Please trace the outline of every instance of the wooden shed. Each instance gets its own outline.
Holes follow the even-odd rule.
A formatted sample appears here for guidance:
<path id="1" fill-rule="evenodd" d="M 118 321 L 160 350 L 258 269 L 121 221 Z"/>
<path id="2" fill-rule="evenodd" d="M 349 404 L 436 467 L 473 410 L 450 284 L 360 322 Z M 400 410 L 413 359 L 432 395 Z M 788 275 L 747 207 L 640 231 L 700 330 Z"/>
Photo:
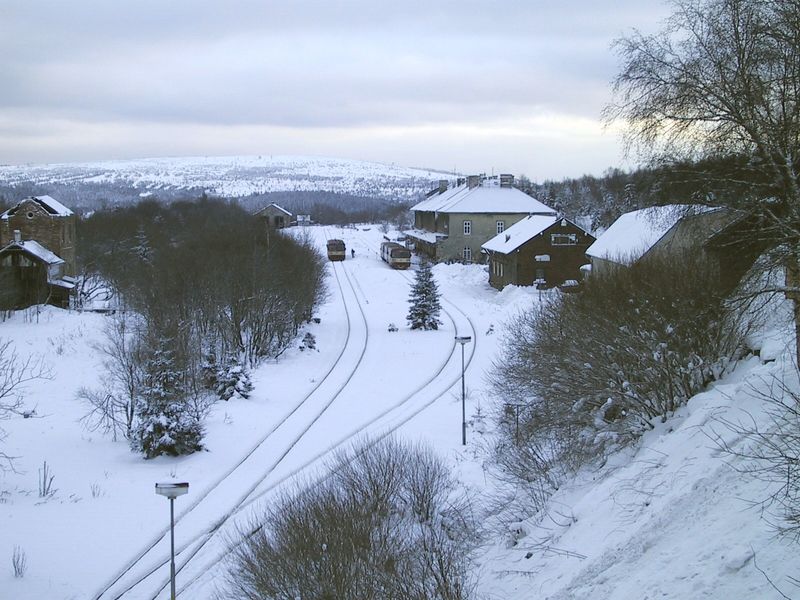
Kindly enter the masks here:
<path id="1" fill-rule="evenodd" d="M 69 298 L 75 286 L 75 280 L 64 273 L 66 263 L 63 259 L 34 240 L 21 240 L 19 235 L 16 240 L 0 249 L 0 309 L 6 310 L 19 309 L 34 305 L 47 303 L 64 308 L 69 307 Z"/>

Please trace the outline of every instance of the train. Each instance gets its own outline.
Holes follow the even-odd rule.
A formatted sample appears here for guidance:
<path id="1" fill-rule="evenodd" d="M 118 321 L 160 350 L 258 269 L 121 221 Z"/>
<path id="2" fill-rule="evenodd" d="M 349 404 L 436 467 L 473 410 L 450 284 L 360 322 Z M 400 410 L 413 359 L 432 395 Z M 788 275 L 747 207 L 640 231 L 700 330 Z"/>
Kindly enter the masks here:
<path id="1" fill-rule="evenodd" d="M 394 242 L 382 242 L 380 251 L 381 259 L 395 269 L 408 269 L 411 264 L 411 252 L 403 246 Z"/>
<path id="2" fill-rule="evenodd" d="M 327 241 L 327 254 L 330 261 L 345 261 L 346 247 L 344 241 L 339 239 L 332 239 Z"/>

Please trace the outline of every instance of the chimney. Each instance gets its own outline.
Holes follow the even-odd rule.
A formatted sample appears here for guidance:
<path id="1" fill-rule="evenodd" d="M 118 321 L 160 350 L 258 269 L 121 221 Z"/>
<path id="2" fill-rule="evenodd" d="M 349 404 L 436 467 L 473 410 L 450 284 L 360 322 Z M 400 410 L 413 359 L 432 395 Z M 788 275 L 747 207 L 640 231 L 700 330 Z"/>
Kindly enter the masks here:
<path id="1" fill-rule="evenodd" d="M 514 174 L 500 174 L 500 188 L 509 188 L 513 187 L 514 179 Z"/>
<path id="2" fill-rule="evenodd" d="M 449 181 L 445 179 L 441 179 L 443 180 L 439 180 L 439 194 L 443 193 L 448 190 Z"/>
<path id="3" fill-rule="evenodd" d="M 14 230 L 14 241 L 17 242 L 21 242 L 21 231 L 19 230 Z"/>
<path id="4" fill-rule="evenodd" d="M 472 189 L 477 187 L 480 185 L 481 177 L 480 175 L 471 175 L 467 177 L 467 184 L 469 189 Z"/>

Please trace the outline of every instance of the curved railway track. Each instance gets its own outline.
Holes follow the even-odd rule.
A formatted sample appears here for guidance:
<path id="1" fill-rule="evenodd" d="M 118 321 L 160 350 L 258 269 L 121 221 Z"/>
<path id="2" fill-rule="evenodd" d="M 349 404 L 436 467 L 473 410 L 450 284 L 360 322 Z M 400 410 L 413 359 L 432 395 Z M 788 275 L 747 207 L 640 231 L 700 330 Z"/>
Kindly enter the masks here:
<path id="1" fill-rule="evenodd" d="M 312 390 L 261 437 L 234 465 L 219 477 L 186 507 L 176 518 L 175 523 L 182 521 L 216 490 L 222 485 L 264 446 L 317 392 L 321 387 L 329 381 L 351 347 L 353 322 L 345 296 L 344 287 L 335 266 L 334 275 L 343 301 L 347 322 L 347 333 L 345 343 L 333 364 Z M 246 493 L 238 498 L 233 508 L 216 521 L 209 529 L 185 542 L 176 552 L 180 553 L 202 539 L 201 548 L 211 536 L 223 526 L 239 507 L 288 454 L 294 446 L 333 403 L 355 374 L 365 354 L 368 340 L 368 330 L 364 313 L 352 284 L 348 282 L 357 304 L 364 327 L 364 338 L 358 351 L 358 359 L 346 375 L 345 379 L 332 396 L 322 403 L 322 407 L 292 440 L 268 471 L 247 489 Z M 146 581 L 168 562 L 169 558 L 157 559 L 155 563 L 151 562 L 143 574 L 138 574 L 129 582 L 123 582 L 124 578 L 141 566 L 148 556 L 155 552 L 158 546 L 168 540 L 169 528 L 163 530 L 118 573 L 92 597 L 96 600 L 118 600 Z"/>
<path id="2" fill-rule="evenodd" d="M 330 368 L 310 392 L 276 423 L 252 448 L 187 507 L 177 518 L 176 522 L 185 518 L 216 489 L 223 484 L 282 428 L 332 376 L 350 347 L 353 321 L 346 298 L 344 279 L 356 303 L 364 328 L 364 336 L 358 359 L 332 395 L 327 398 L 289 443 L 264 472 L 240 495 L 229 509 L 209 527 L 185 541 L 176 550 L 176 567 L 178 572 L 184 571 L 226 524 L 274 490 L 332 452 L 357 438 L 369 430 L 373 433 L 371 439 L 376 441 L 390 434 L 419 414 L 446 394 L 460 379 L 460 365 L 457 376 L 441 380 L 449 365 L 460 357 L 454 340 L 447 356 L 429 377 L 410 393 L 392 404 L 355 429 L 342 436 L 322 451 L 262 489 L 257 489 L 262 485 L 341 394 L 355 375 L 365 355 L 369 336 L 367 320 L 359 295 L 369 303 L 357 279 L 344 265 L 331 264 L 347 317 L 347 337 L 341 351 Z M 159 572 L 165 572 L 169 561 L 168 550 L 162 551 L 162 557 L 143 565 L 149 556 L 157 552 L 158 545 L 167 539 L 169 530 L 165 529 L 95 596 L 95 600 L 118 600 L 122 598 L 150 598 L 156 600 L 169 583 L 169 579 L 162 579 L 155 593 L 138 594 L 140 589 L 148 586 Z M 443 302 L 461 315 L 457 320 L 448 309 L 443 307 L 443 311 L 452 324 L 455 331 L 467 329 L 476 342 L 476 330 L 468 315 L 456 305 L 443 298 Z M 178 590 L 179 595 L 184 594 L 209 575 L 212 568 L 222 561 L 227 552 L 221 552 L 200 567 L 198 576 L 191 580 Z M 471 363 L 476 346 L 472 343 L 467 364 Z M 410 275 L 396 270 L 399 276 L 409 279 Z M 137 572 L 130 580 L 123 581 L 128 575 Z"/>
<path id="3" fill-rule="evenodd" d="M 418 415 L 448 393 L 459 380 L 461 372 L 459 367 L 457 377 L 441 382 L 433 394 L 424 394 L 443 374 L 452 360 L 461 358 L 456 349 L 456 343 L 454 339 L 448 356 L 438 367 L 433 374 L 411 392 L 350 432 L 346 434 L 304 463 L 252 496 L 249 500 L 236 509 L 236 513 L 245 510 L 287 481 L 295 477 L 310 466 L 370 430 L 370 443 L 375 443 L 389 435 Z M 206 577 L 212 577 L 212 569 L 223 561 L 230 549 L 227 549 L 203 564 L 199 571 L 200 575 L 179 589 L 178 595 L 185 594 Z M 465 311 L 453 303 L 443 298 L 443 302 L 449 304 L 454 312 L 458 312 L 466 323 L 469 332 L 474 340 L 465 367 L 472 362 L 477 342 L 476 330 L 473 323 Z M 455 333 L 459 332 L 458 324 L 452 313 L 443 306 L 443 311 L 452 323 Z M 181 571 L 198 552 L 194 552 L 177 570 Z M 408 281 L 412 276 L 402 271 L 393 271 Z M 362 243 L 359 245 L 375 253 L 379 257 L 378 253 Z M 404 408 L 410 408 L 406 413 L 400 414 Z M 351 286 L 358 280 L 353 276 Z M 158 599 L 153 595 L 152 600 Z M 324 477 L 316 481 L 323 481 Z"/>

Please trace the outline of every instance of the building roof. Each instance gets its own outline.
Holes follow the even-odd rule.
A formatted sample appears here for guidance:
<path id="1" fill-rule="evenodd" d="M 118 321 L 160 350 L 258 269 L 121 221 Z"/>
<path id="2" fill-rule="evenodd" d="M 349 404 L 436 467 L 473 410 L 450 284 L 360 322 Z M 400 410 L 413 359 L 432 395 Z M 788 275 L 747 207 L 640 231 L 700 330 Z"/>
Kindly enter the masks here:
<path id="1" fill-rule="evenodd" d="M 515 250 L 528 241 L 541 233 L 553 225 L 560 220 L 556 215 L 530 215 L 516 223 L 501 233 L 497 235 L 482 245 L 482 248 L 489 251 L 507 254 Z"/>
<path id="2" fill-rule="evenodd" d="M 7 210 L 0 215 L 0 218 L 5 219 L 16 214 L 22 203 L 29 199 L 39 204 L 48 214 L 55 216 L 70 216 L 74 213 L 68 208 L 47 194 L 42 196 L 28 197 L 19 202 L 17 205 Z"/>
<path id="3" fill-rule="evenodd" d="M 717 209 L 710 207 L 676 204 L 672 205 L 650 207 L 623 214 L 587 249 L 586 253 L 589 257 L 604 259 L 623 264 L 631 264 L 640 258 L 647 252 L 671 229 L 682 219 L 687 216 Z"/>
<path id="4" fill-rule="evenodd" d="M 440 238 L 448 237 L 444 234 L 436 233 L 418 229 L 410 229 L 403 232 L 406 236 L 424 241 L 430 243 L 435 244 Z"/>
<path id="5" fill-rule="evenodd" d="M 43 246 L 39 243 L 33 240 L 25 240 L 23 241 L 14 241 L 0 249 L 0 253 L 13 249 L 19 249 L 49 265 L 64 263 L 65 261 L 57 255 Z"/>
<path id="6" fill-rule="evenodd" d="M 255 214 L 258 215 L 264 212 L 271 207 L 276 209 L 284 213 L 289 216 L 293 216 L 291 212 L 274 203 L 272 203 L 267 206 L 257 211 Z"/>
<path id="7" fill-rule="evenodd" d="M 520 190 L 512 187 L 500 187 L 498 179 L 483 179 L 479 185 L 472 188 L 465 184 L 448 189 L 441 193 L 435 194 L 411 208 L 412 211 L 428 211 L 444 213 L 492 213 L 555 214 L 554 210 Z"/>

